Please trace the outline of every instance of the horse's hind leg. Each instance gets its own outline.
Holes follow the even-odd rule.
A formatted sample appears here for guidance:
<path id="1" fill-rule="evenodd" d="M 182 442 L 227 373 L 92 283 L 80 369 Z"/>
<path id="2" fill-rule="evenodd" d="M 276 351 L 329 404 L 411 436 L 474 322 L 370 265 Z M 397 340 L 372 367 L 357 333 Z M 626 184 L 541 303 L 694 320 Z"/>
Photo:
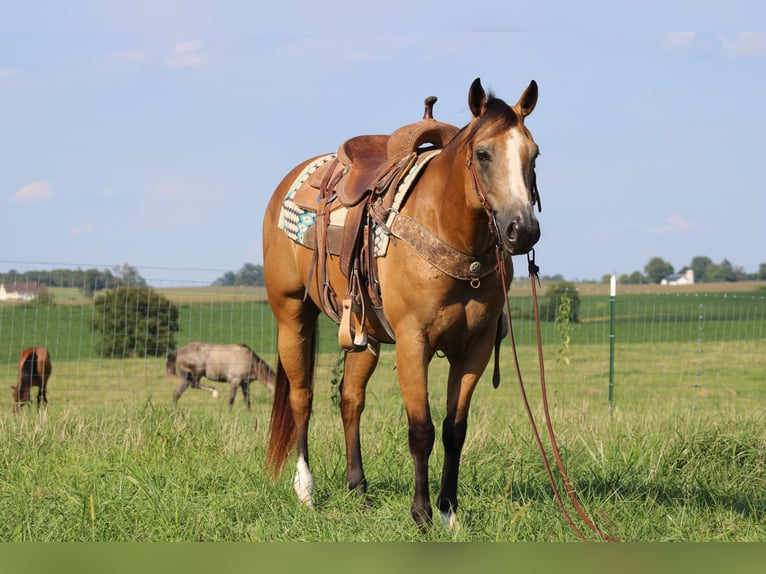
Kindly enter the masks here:
<path id="1" fill-rule="evenodd" d="M 365 406 L 366 389 L 368 381 L 378 362 L 379 343 L 370 341 L 375 347 L 373 353 L 369 350 L 353 353 L 346 353 L 341 391 L 341 413 L 343 422 L 346 448 L 347 466 L 347 484 L 349 489 L 356 491 L 362 498 L 366 498 L 367 484 L 362 463 L 360 436 L 360 419 Z"/>
<path id="2" fill-rule="evenodd" d="M 175 406 L 179 398 L 191 384 L 191 379 L 185 378 L 175 390 L 173 394 L 173 402 Z"/>
<path id="3" fill-rule="evenodd" d="M 48 403 L 46 393 L 46 381 L 41 378 L 37 396 L 37 408 L 39 412 L 41 404 L 46 407 Z"/>
<path id="4" fill-rule="evenodd" d="M 308 434 L 313 398 L 313 378 L 315 335 L 317 313 L 315 308 L 304 308 L 302 302 L 294 302 L 303 308 L 291 315 L 288 302 L 279 307 L 271 307 L 291 317 L 301 317 L 300 319 L 278 322 L 278 348 L 280 364 L 289 383 L 289 406 L 294 422 L 294 434 L 297 459 L 294 487 L 299 500 L 309 508 L 313 508 L 313 491 L 314 483 L 309 464 Z"/>

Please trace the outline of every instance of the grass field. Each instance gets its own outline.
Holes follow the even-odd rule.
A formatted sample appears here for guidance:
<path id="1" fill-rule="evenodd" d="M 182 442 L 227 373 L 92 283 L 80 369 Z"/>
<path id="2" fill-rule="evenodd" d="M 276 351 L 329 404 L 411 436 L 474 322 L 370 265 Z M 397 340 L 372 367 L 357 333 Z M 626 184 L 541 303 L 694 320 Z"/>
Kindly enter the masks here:
<path id="1" fill-rule="evenodd" d="M 175 382 L 165 378 L 163 358 L 110 360 L 95 358 L 93 333 L 88 330 L 90 306 L 72 302 L 47 309 L 0 306 L 0 376 L 11 383 L 21 341 L 43 338 L 51 349 L 54 365 L 47 411 L 10 414 L 10 391 L 1 397 L 0 430 L 0 541 L 576 541 L 554 500 L 522 406 L 508 346 L 502 349 L 503 384 L 495 391 L 485 376 L 475 394 L 461 469 L 459 531 L 437 528 L 420 535 L 408 515 L 414 481 L 404 412 L 393 368 L 393 351 L 386 349 L 371 384 L 362 429 L 363 455 L 374 506 L 365 509 L 345 489 L 345 462 L 339 413 L 333 402 L 332 370 L 336 359 L 333 325 L 323 322 L 311 442 L 312 467 L 317 485 L 317 510 L 308 511 L 297 506 L 289 471 L 272 481 L 263 468 L 270 405 L 266 391 L 255 382 L 253 412 L 245 412 L 239 396 L 233 410 L 204 392 L 187 391 L 174 410 L 170 398 Z M 553 323 L 544 325 L 547 382 L 553 423 L 567 470 L 582 503 L 599 527 L 625 541 L 766 541 L 766 372 L 763 294 L 756 291 L 625 293 L 617 299 L 615 407 L 607 408 L 609 304 L 599 285 L 582 291 L 581 324 L 573 325 L 569 363 L 557 360 L 557 339 Z M 196 338 L 247 342 L 267 360 L 273 361 L 273 331 L 263 299 L 256 293 L 227 293 L 218 298 L 180 290 L 171 295 L 182 306 L 180 344 Z M 528 393 L 543 433 L 530 304 L 522 286 L 514 299 L 514 327 Z M 438 438 L 431 460 L 431 492 L 436 497 L 442 454 L 439 432 L 444 410 L 445 360 L 434 359 L 429 390 Z"/>

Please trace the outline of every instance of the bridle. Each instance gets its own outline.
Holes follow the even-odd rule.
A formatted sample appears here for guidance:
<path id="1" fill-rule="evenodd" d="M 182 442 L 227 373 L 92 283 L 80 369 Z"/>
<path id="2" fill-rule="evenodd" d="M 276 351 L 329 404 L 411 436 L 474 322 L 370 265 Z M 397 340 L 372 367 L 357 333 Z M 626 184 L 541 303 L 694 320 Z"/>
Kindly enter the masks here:
<path id="1" fill-rule="evenodd" d="M 528 400 L 520 368 L 513 330 L 510 303 L 506 287 L 507 281 L 504 250 L 500 238 L 500 231 L 493 208 L 476 173 L 472 158 L 472 152 L 470 149 L 467 162 L 475 192 L 488 217 L 490 233 L 494 236 L 496 259 L 496 273 L 504 293 L 504 304 L 508 322 L 508 331 L 512 349 L 516 373 L 526 412 L 550 483 L 559 506 L 571 528 L 581 540 L 586 541 L 586 537 L 575 523 L 565 506 L 554 476 Z M 578 501 L 564 468 L 553 429 L 548 405 L 541 337 L 539 308 L 536 287 L 539 282 L 539 268 L 535 261 L 535 252 L 533 248 L 527 254 L 528 267 L 532 288 L 542 400 L 547 429 L 558 470 L 569 498 L 580 517 L 593 532 L 597 533 L 602 540 L 613 543 L 618 540 L 599 529 L 587 515 Z M 532 202 L 541 210 L 541 203 L 534 170 L 531 177 Z"/>

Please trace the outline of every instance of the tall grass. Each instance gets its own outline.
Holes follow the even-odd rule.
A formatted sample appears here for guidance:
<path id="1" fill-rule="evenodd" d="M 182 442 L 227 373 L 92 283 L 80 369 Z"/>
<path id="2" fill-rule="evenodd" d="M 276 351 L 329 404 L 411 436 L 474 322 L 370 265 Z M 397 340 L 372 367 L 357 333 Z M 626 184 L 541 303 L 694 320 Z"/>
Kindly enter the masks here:
<path id="1" fill-rule="evenodd" d="M 124 367 L 112 386 L 103 385 L 95 402 L 85 380 L 72 379 L 72 388 L 53 395 L 48 410 L 39 414 L 27 408 L 22 415 L 0 414 L 0 541 L 533 541 L 576 540 L 555 502 L 520 403 L 516 382 L 507 375 L 497 391 L 483 380 L 474 398 L 461 472 L 459 530 L 449 531 L 437 526 L 421 535 L 409 517 L 413 480 L 404 413 L 389 355 L 385 356 L 370 385 L 362 432 L 363 450 L 373 507 L 364 507 L 345 488 L 345 465 L 340 418 L 328 382 L 335 355 L 320 356 L 311 436 L 311 462 L 317 484 L 316 511 L 298 507 L 288 471 L 274 482 L 263 470 L 269 402 L 264 390 L 256 387 L 253 413 L 246 413 L 239 398 L 233 410 L 202 392 L 187 391 L 174 410 L 169 402 L 173 383 L 163 378 L 160 367 L 144 373 L 144 360 L 119 361 Z M 766 426 L 763 421 L 766 391 L 760 381 L 745 385 L 747 399 L 725 393 L 679 392 L 675 385 L 658 386 L 645 395 L 625 396 L 611 412 L 606 406 L 605 389 L 564 378 L 569 366 L 552 364 L 548 374 L 553 423 L 570 479 L 594 521 L 603 529 L 625 541 L 766 541 Z M 438 432 L 444 412 L 446 361 L 437 359 L 432 369 L 431 398 L 437 430 L 437 444 L 431 459 L 431 489 L 435 496 L 443 456 Z M 540 418 L 533 353 L 521 353 L 533 410 Z M 111 363 L 97 361 L 86 370 L 90 373 Z M 503 372 L 510 373 L 510 358 L 503 354 Z"/>

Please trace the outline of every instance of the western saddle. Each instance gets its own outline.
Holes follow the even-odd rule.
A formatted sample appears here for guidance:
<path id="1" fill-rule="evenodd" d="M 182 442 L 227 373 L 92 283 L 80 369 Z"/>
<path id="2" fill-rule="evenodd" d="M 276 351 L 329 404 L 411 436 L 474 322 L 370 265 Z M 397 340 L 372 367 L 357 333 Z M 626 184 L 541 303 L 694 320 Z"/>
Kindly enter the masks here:
<path id="1" fill-rule="evenodd" d="M 347 351 L 359 351 L 367 348 L 367 333 L 364 325 L 367 311 L 361 288 L 365 288 L 374 313 L 393 340 L 394 335 L 382 312 L 382 303 L 374 251 L 374 222 L 371 213 L 374 203 L 377 212 L 391 208 L 395 190 L 423 152 L 442 149 L 458 131 L 457 127 L 433 119 L 433 107 L 438 98 L 431 96 L 425 99 L 425 111 L 421 121 L 401 127 L 389 135 L 363 135 L 351 138 L 341 144 L 334 159 L 315 173 L 296 193 L 293 200 L 300 208 L 316 212 L 316 223 L 306 232 L 305 244 L 314 250 L 312 273 L 316 269 L 323 309 L 339 326 L 339 345 Z M 327 266 L 328 255 L 338 256 L 341 271 L 347 279 L 347 289 L 340 303 L 328 281 Z"/>

